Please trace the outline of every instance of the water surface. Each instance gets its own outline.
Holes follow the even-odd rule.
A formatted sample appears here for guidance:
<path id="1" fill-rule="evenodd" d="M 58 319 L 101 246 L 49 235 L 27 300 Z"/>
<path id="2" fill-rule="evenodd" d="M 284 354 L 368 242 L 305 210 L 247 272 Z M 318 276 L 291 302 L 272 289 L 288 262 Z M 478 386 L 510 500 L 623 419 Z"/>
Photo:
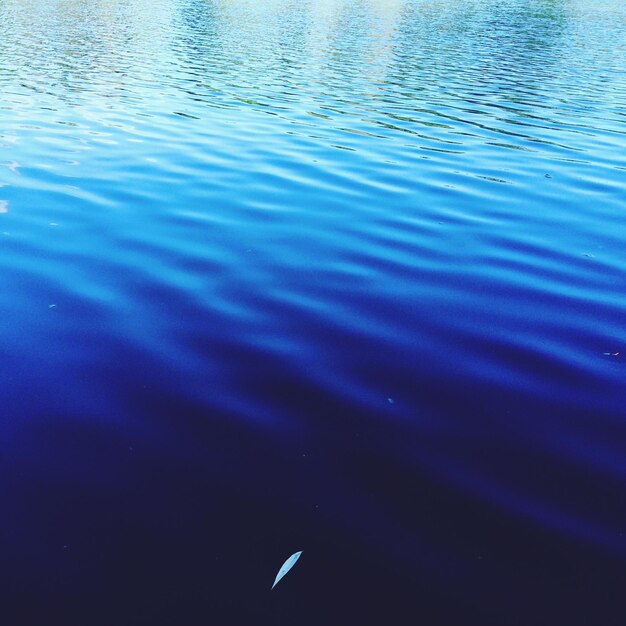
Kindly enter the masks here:
<path id="1" fill-rule="evenodd" d="M 126 626 L 402 624 L 496 626 L 623 624 L 626 560 L 626 4 L 614 0 L 0 0 L 0 574 L 1 621 L 9 626 Z M 303 557 L 275 590 L 269 589 L 282 562 L 299 549 Z"/>

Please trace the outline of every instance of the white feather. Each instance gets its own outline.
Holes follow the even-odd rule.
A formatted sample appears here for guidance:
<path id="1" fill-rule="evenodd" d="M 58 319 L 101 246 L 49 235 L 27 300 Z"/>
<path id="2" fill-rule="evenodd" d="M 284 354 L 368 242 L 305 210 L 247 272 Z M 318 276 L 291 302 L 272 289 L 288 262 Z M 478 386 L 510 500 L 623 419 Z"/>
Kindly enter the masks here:
<path id="1" fill-rule="evenodd" d="M 272 590 L 280 580 L 289 572 L 301 555 L 303 551 L 298 551 L 289 557 L 284 563 L 281 567 L 272 586 Z"/>

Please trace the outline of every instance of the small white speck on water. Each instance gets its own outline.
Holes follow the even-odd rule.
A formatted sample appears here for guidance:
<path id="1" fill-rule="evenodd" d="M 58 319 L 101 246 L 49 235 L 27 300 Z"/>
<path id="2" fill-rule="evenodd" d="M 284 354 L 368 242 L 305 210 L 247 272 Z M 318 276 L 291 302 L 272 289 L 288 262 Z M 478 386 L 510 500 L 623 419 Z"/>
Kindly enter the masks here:
<path id="1" fill-rule="evenodd" d="M 393 398 L 389 397 L 388 396 L 387 401 L 390 404 L 394 404 L 395 402 Z"/>
<path id="2" fill-rule="evenodd" d="M 49 304 L 48 307 L 49 309 L 53 309 L 57 307 L 57 305 L 55 304 Z"/>

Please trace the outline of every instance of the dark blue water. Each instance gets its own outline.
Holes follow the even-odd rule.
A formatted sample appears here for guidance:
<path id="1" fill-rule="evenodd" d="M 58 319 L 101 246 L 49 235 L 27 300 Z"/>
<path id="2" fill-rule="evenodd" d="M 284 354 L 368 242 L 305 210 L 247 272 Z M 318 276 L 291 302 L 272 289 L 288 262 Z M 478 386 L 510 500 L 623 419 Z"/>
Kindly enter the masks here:
<path id="1" fill-rule="evenodd" d="M 616 0 L 0 0 L 0 623 L 7 626 L 245 626 L 249 625 L 608 626 L 626 624 L 626 7 Z M 273 592 L 269 589 L 283 560 L 300 549 L 303 557 Z"/>

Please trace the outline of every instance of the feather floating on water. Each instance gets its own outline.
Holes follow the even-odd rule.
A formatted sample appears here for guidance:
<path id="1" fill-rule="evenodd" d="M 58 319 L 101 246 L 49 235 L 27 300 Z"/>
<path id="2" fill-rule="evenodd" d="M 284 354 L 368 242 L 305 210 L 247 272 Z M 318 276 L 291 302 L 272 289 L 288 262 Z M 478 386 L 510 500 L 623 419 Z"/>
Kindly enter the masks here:
<path id="1" fill-rule="evenodd" d="M 289 557 L 283 564 L 280 569 L 272 586 L 272 590 L 280 580 L 289 572 L 301 555 L 303 551 L 298 551 Z"/>

